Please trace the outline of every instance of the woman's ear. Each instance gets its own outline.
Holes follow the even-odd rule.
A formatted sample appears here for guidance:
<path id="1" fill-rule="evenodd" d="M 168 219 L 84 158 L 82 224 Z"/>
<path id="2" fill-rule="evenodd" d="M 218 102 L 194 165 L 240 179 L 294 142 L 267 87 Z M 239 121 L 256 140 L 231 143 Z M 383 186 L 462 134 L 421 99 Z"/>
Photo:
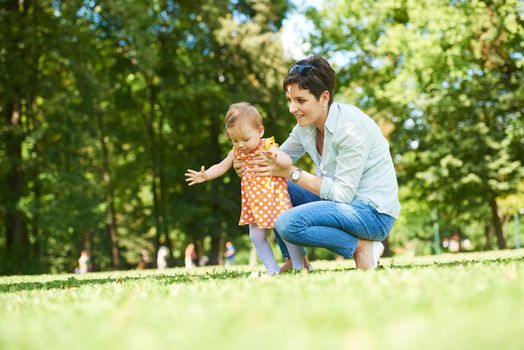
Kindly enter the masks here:
<path id="1" fill-rule="evenodd" d="M 325 90 L 320 97 L 320 101 L 324 109 L 328 107 L 329 102 L 330 98 L 330 95 L 329 91 Z"/>

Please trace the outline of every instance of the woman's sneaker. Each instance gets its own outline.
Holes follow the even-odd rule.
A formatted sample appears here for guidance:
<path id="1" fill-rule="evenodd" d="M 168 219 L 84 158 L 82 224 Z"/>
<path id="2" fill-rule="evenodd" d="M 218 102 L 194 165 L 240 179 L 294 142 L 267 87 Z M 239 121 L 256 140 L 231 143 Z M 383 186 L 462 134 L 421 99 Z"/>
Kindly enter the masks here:
<path id="1" fill-rule="evenodd" d="M 376 268 L 378 265 L 379 260 L 382 255 L 384 251 L 384 245 L 379 241 L 373 241 L 372 247 L 373 257 L 373 268 Z"/>

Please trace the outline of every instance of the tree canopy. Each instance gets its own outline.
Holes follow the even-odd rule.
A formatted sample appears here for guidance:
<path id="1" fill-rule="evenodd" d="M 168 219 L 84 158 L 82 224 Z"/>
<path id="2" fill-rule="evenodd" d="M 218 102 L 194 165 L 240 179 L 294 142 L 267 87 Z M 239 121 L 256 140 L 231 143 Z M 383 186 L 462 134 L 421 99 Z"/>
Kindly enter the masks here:
<path id="1" fill-rule="evenodd" d="M 506 247 L 502 224 L 505 216 L 500 209 L 500 203 L 506 196 L 518 193 L 518 186 L 523 180 L 524 141 L 523 74 L 524 54 L 522 44 L 524 30 L 523 1 L 409 1 L 327 1 L 322 11 L 308 11 L 315 25 L 311 40 L 316 52 L 339 60 L 339 97 L 357 104 L 377 120 L 390 139 L 401 186 L 406 188 L 402 202 L 414 201 L 421 210 L 428 209 L 422 218 L 415 219 L 428 224 L 435 220 L 429 213 L 437 208 L 439 219 L 457 230 L 473 222 L 482 221 L 495 232 L 499 248 Z M 405 226 L 397 225 L 396 230 L 405 230 Z M 402 215 L 414 214 L 410 209 Z"/>
<path id="2" fill-rule="evenodd" d="M 218 246 L 225 235 L 238 235 L 242 230 L 236 225 L 238 200 L 238 178 L 229 176 L 196 189 L 188 189 L 183 178 L 186 168 L 215 163 L 226 154 L 230 144 L 223 132 L 223 118 L 230 103 L 246 100 L 256 105 L 264 115 L 267 129 L 282 138 L 291 125 L 281 95 L 280 80 L 287 69 L 278 35 L 288 4 L 283 1 L 145 1 L 125 2 L 103 1 L 36 1 L 32 2 L 4 1 L 0 10 L 0 20 L 4 25 L 0 39 L 0 108 L 2 115 L 0 229 L 1 265 L 4 272 L 72 271 L 80 249 L 89 248 L 98 269 L 123 268 L 135 263 L 141 246 L 153 252 L 161 245 L 167 245 L 176 256 L 188 241 L 210 237 L 213 245 L 211 260 L 218 260 Z"/>
<path id="3" fill-rule="evenodd" d="M 192 241 L 210 257 L 210 263 L 217 264 L 225 239 L 239 238 L 245 231 L 237 225 L 240 205 L 239 180 L 233 173 L 191 189 L 184 182 L 184 170 L 217 163 L 231 147 L 222 123 L 229 103 L 249 101 L 262 111 L 266 132 L 282 143 L 293 125 L 280 83 L 292 61 L 284 56 L 281 35 L 283 21 L 292 7 L 289 1 L 249 0 L 58 1 L 44 0 L 32 1 L 4 0 L 0 5 L 0 116 L 0 274 L 73 271 L 81 249 L 90 250 L 96 270 L 136 267 L 142 249 L 154 254 L 162 244 L 170 249 L 174 264 L 181 264 L 184 247 Z M 313 53 L 322 54 L 334 63 L 338 78 L 337 99 L 356 104 L 377 121 L 390 142 L 401 186 L 403 212 L 395 227 L 391 243 L 400 246 L 413 239 L 430 242 L 436 220 L 444 230 L 462 230 L 466 236 L 482 230 L 478 240 L 489 242 L 494 233 L 500 249 L 506 247 L 505 223 L 523 204 L 524 117 L 523 54 L 524 4 L 521 0 L 499 1 L 328 0 L 321 9 L 306 11 L 315 26 L 309 39 Z"/>

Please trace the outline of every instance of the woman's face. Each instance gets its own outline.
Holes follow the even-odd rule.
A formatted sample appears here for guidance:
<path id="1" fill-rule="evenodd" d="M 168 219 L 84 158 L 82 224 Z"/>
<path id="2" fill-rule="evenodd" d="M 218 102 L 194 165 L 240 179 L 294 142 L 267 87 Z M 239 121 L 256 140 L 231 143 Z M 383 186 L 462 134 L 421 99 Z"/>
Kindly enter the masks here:
<path id="1" fill-rule="evenodd" d="M 259 128 L 254 128 L 251 124 L 247 123 L 242 123 L 240 122 L 232 127 L 227 129 L 228 134 L 233 144 L 234 148 L 238 150 L 243 153 L 248 153 L 254 150 L 259 145 L 261 137 L 263 136 L 264 130 L 263 125 Z"/>
<path id="2" fill-rule="evenodd" d="M 292 84 L 287 87 L 286 96 L 288 100 L 289 110 L 296 118 L 297 122 L 300 126 L 315 125 L 317 128 L 322 129 L 326 119 L 328 110 L 327 107 L 329 100 L 329 92 L 325 90 L 318 100 L 316 98 L 308 89 L 301 89 L 298 84 Z"/>

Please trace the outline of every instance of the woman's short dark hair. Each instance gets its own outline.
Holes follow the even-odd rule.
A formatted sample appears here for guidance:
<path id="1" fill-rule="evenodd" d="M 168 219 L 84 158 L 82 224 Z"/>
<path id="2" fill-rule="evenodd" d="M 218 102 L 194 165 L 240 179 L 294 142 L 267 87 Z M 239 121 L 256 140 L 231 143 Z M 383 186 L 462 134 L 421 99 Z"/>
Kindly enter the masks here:
<path id="1" fill-rule="evenodd" d="M 298 61 L 293 65 L 284 79 L 283 84 L 284 91 L 286 91 L 289 85 L 296 84 L 302 89 L 308 89 L 318 100 L 324 91 L 328 91 L 330 95 L 329 102 L 329 106 L 333 101 L 333 94 L 335 87 L 335 72 L 326 59 L 320 56 L 312 56 L 305 59 Z"/>

